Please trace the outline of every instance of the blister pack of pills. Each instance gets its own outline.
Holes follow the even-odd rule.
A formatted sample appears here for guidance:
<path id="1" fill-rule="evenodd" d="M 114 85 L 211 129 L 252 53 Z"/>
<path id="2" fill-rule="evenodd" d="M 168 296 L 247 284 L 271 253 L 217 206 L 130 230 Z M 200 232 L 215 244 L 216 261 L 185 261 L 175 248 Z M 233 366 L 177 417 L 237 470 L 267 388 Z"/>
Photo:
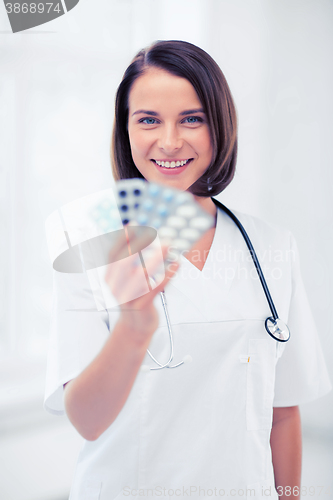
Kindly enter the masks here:
<path id="1" fill-rule="evenodd" d="M 115 196 L 122 221 L 124 225 L 130 222 L 136 221 L 136 218 L 140 205 L 144 199 L 149 185 L 147 181 L 137 178 L 116 181 L 115 187 L 116 189 Z"/>
<path id="2" fill-rule="evenodd" d="M 130 224 L 152 227 L 156 230 L 161 243 L 172 247 L 173 253 L 182 253 L 190 249 L 194 244 L 214 223 L 214 217 L 201 208 L 191 193 L 185 192 L 162 185 L 135 178 L 117 181 L 115 197 L 123 225 Z M 104 216 L 97 221 L 100 226 L 105 228 L 113 225 L 107 220 L 112 214 L 104 210 Z M 101 212 L 100 207 L 96 207 L 96 212 Z"/>

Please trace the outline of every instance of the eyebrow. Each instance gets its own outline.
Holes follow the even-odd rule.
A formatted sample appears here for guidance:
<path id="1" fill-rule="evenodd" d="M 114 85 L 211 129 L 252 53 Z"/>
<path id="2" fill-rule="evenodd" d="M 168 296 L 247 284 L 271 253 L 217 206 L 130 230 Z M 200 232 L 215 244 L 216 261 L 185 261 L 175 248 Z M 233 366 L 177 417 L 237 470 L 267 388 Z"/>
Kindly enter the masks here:
<path id="1" fill-rule="evenodd" d="M 137 114 L 144 114 L 152 116 L 158 116 L 160 115 L 156 112 L 147 110 L 142 110 L 142 109 L 134 112 L 132 115 L 133 116 Z M 181 116 L 198 113 L 204 113 L 204 110 L 201 108 L 197 108 L 199 109 L 186 110 L 180 113 Z"/>
<path id="2" fill-rule="evenodd" d="M 199 108 L 197 109 L 187 110 L 182 112 L 181 114 L 180 112 L 180 115 L 184 115 L 200 113 L 204 113 L 204 112 L 203 108 Z"/>

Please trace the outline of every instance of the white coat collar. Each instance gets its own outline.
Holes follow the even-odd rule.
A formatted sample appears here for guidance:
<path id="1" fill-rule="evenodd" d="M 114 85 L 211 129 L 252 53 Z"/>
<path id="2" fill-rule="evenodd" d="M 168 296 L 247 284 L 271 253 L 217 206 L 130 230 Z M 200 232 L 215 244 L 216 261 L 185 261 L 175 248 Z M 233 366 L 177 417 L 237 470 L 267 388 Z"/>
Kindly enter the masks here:
<path id="1" fill-rule="evenodd" d="M 200 311 L 207 321 L 211 318 L 212 311 L 216 305 L 212 303 L 212 297 L 216 297 L 220 305 L 223 298 L 227 296 L 235 276 L 238 265 L 239 257 L 239 252 L 235 252 L 238 246 L 242 249 L 246 250 L 245 243 L 237 227 L 227 214 L 218 208 L 216 229 L 211 247 L 202 271 L 199 271 L 191 262 L 182 255 L 180 259 L 180 267 L 175 276 L 171 279 L 169 284 L 170 288 L 175 287 L 187 297 Z"/>

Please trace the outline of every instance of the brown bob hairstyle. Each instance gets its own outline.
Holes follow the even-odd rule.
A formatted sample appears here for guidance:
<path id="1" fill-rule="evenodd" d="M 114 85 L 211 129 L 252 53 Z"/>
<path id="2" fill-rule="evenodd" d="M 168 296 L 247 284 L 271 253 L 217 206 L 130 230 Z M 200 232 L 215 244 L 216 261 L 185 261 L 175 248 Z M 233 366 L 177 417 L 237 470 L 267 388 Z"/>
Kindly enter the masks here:
<path id="1" fill-rule="evenodd" d="M 235 171 L 237 152 L 237 121 L 235 108 L 230 90 L 222 71 L 214 60 L 203 50 L 187 41 L 159 41 L 138 53 L 128 67 L 118 88 L 115 101 L 115 116 L 111 152 L 114 180 L 143 177 L 133 162 L 127 128 L 128 120 L 128 99 L 131 88 L 135 80 L 143 74 L 148 67 L 156 67 L 165 70 L 174 75 L 187 79 L 193 86 L 201 102 L 208 121 L 213 148 L 213 156 L 212 161 L 203 175 L 188 190 L 196 196 L 210 197 L 218 194 L 224 190 L 233 179 Z"/>

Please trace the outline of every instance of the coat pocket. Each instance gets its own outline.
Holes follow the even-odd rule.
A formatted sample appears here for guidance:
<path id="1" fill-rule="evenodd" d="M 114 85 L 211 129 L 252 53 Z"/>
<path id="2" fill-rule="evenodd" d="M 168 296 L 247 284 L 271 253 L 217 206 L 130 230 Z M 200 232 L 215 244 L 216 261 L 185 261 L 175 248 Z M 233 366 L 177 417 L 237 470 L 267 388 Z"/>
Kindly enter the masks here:
<path id="1" fill-rule="evenodd" d="M 246 410 L 247 430 L 271 429 L 273 409 L 274 388 L 275 374 L 275 346 L 270 339 L 249 339 L 249 360 L 247 368 L 247 387 Z"/>

